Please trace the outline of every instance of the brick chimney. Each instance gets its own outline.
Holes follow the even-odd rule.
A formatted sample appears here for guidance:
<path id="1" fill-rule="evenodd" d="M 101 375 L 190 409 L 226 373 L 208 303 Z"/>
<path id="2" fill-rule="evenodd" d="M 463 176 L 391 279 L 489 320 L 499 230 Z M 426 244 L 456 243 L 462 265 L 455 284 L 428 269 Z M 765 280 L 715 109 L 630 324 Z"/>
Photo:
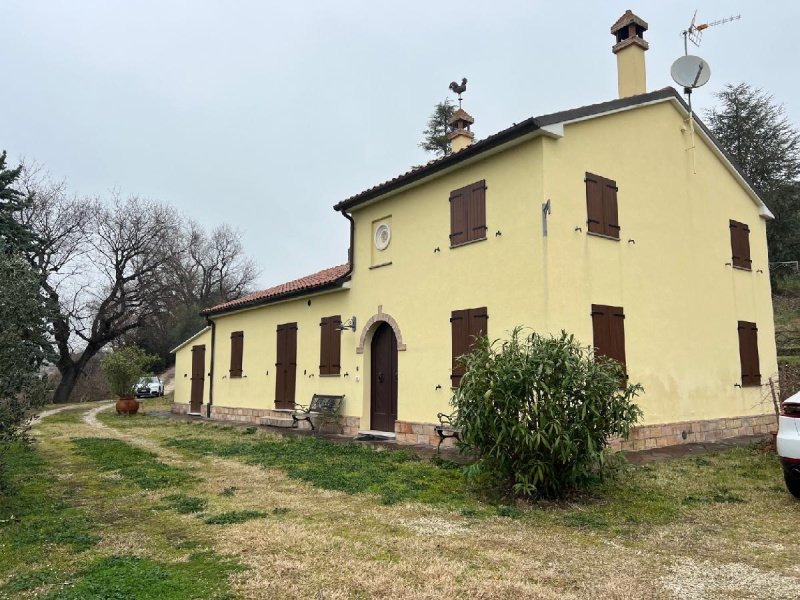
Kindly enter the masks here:
<path id="1" fill-rule="evenodd" d="M 474 122 L 474 118 L 461 108 L 459 107 L 448 121 L 451 130 L 448 134 L 448 138 L 451 143 L 451 149 L 454 153 L 468 147 L 472 144 L 474 137 L 474 133 L 470 131 L 470 127 Z"/>
<path id="2" fill-rule="evenodd" d="M 620 98 L 646 93 L 646 73 L 644 52 L 650 47 L 644 39 L 644 33 L 648 28 L 647 22 L 634 14 L 631 10 L 627 10 L 614 24 L 609 31 L 615 36 L 616 42 L 612 49 L 617 58 L 618 80 L 618 89 Z"/>

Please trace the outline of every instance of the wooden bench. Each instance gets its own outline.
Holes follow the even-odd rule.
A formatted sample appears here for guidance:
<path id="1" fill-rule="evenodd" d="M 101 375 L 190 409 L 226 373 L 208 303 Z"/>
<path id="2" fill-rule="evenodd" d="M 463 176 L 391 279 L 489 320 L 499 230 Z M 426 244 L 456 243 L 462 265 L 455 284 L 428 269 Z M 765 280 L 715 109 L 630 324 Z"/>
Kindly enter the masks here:
<path id="1" fill-rule="evenodd" d="M 447 438 L 454 438 L 458 441 L 460 439 L 461 429 L 454 426 L 453 423 L 453 415 L 450 415 L 438 412 L 437 417 L 441 423 L 433 428 L 439 437 L 439 442 L 437 446 L 437 453 L 439 453 L 441 445 Z"/>
<path id="2" fill-rule="evenodd" d="M 291 415 L 293 421 L 292 425 L 293 429 L 298 427 L 299 421 L 306 420 L 310 423 L 312 430 L 316 430 L 312 418 L 316 416 L 331 417 L 338 415 L 345 396 L 328 395 L 314 394 L 311 401 L 310 405 L 295 404 L 295 408 Z"/>

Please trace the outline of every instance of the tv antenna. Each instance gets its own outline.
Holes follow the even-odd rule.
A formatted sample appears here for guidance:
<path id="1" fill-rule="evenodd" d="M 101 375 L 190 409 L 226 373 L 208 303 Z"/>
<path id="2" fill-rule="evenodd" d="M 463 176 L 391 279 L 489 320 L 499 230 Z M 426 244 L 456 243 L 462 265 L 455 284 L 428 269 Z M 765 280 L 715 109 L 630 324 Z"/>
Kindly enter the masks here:
<path id="1" fill-rule="evenodd" d="M 732 16 L 706 23 L 696 24 L 696 19 L 697 11 L 696 9 L 689 27 L 681 33 L 684 39 L 684 45 L 685 55 L 688 55 L 688 41 L 691 41 L 695 46 L 699 47 L 703 32 L 710 27 L 721 25 L 737 20 L 741 19 L 741 14 Z"/>

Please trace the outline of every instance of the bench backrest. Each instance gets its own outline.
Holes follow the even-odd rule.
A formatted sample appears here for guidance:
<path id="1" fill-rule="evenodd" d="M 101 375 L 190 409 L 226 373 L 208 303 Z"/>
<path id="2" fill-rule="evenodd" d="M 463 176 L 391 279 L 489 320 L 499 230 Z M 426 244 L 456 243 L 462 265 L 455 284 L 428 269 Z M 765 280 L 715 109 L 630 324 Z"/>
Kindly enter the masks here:
<path id="1" fill-rule="evenodd" d="M 324 395 L 314 394 L 310 406 L 310 412 L 331 413 L 331 414 L 336 413 L 340 410 L 344 396 Z"/>

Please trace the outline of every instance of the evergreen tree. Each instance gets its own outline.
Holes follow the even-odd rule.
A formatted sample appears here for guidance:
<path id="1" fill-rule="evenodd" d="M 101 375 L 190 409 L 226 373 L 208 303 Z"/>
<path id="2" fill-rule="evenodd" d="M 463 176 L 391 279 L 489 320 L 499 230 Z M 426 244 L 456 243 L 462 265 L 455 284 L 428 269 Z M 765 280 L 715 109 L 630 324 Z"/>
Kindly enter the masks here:
<path id="1" fill-rule="evenodd" d="M 448 97 L 442 102 L 436 104 L 434 110 L 429 119 L 427 127 L 423 132 L 424 140 L 418 145 L 426 151 L 434 153 L 438 156 L 443 156 L 448 155 L 451 151 L 450 142 L 447 137 L 449 130 L 449 120 L 453 115 L 456 109 L 455 105 Z"/>
<path id="2" fill-rule="evenodd" d="M 720 143 L 733 157 L 764 199 L 776 218 L 767 225 L 770 260 L 774 262 L 800 260 L 800 132 L 788 118 L 782 105 L 776 104 L 772 96 L 745 83 L 728 85 L 716 95 L 721 105 L 708 111 L 706 115 L 709 126 Z"/>
<path id="3" fill-rule="evenodd" d="M 7 153 L 3 150 L 0 154 L 0 245 L 5 253 L 12 253 L 30 250 L 34 237 L 29 228 L 20 223 L 18 217 L 21 211 L 29 206 L 32 199 L 13 187 L 20 175 L 22 169 L 21 165 L 14 169 L 7 168 L 6 163 Z"/>
<path id="4" fill-rule="evenodd" d="M 31 199 L 14 187 L 22 168 L 10 169 L 6 167 L 6 152 L 0 153 L 0 324 L 0 425 L 0 491 L 4 487 L 2 455 L 9 442 L 23 437 L 34 410 L 46 402 L 46 382 L 40 375 L 41 367 L 52 355 L 47 327 L 47 315 L 37 276 L 27 259 L 27 253 L 33 249 L 36 239 L 31 230 L 19 221 L 19 212 L 28 207 Z"/>

